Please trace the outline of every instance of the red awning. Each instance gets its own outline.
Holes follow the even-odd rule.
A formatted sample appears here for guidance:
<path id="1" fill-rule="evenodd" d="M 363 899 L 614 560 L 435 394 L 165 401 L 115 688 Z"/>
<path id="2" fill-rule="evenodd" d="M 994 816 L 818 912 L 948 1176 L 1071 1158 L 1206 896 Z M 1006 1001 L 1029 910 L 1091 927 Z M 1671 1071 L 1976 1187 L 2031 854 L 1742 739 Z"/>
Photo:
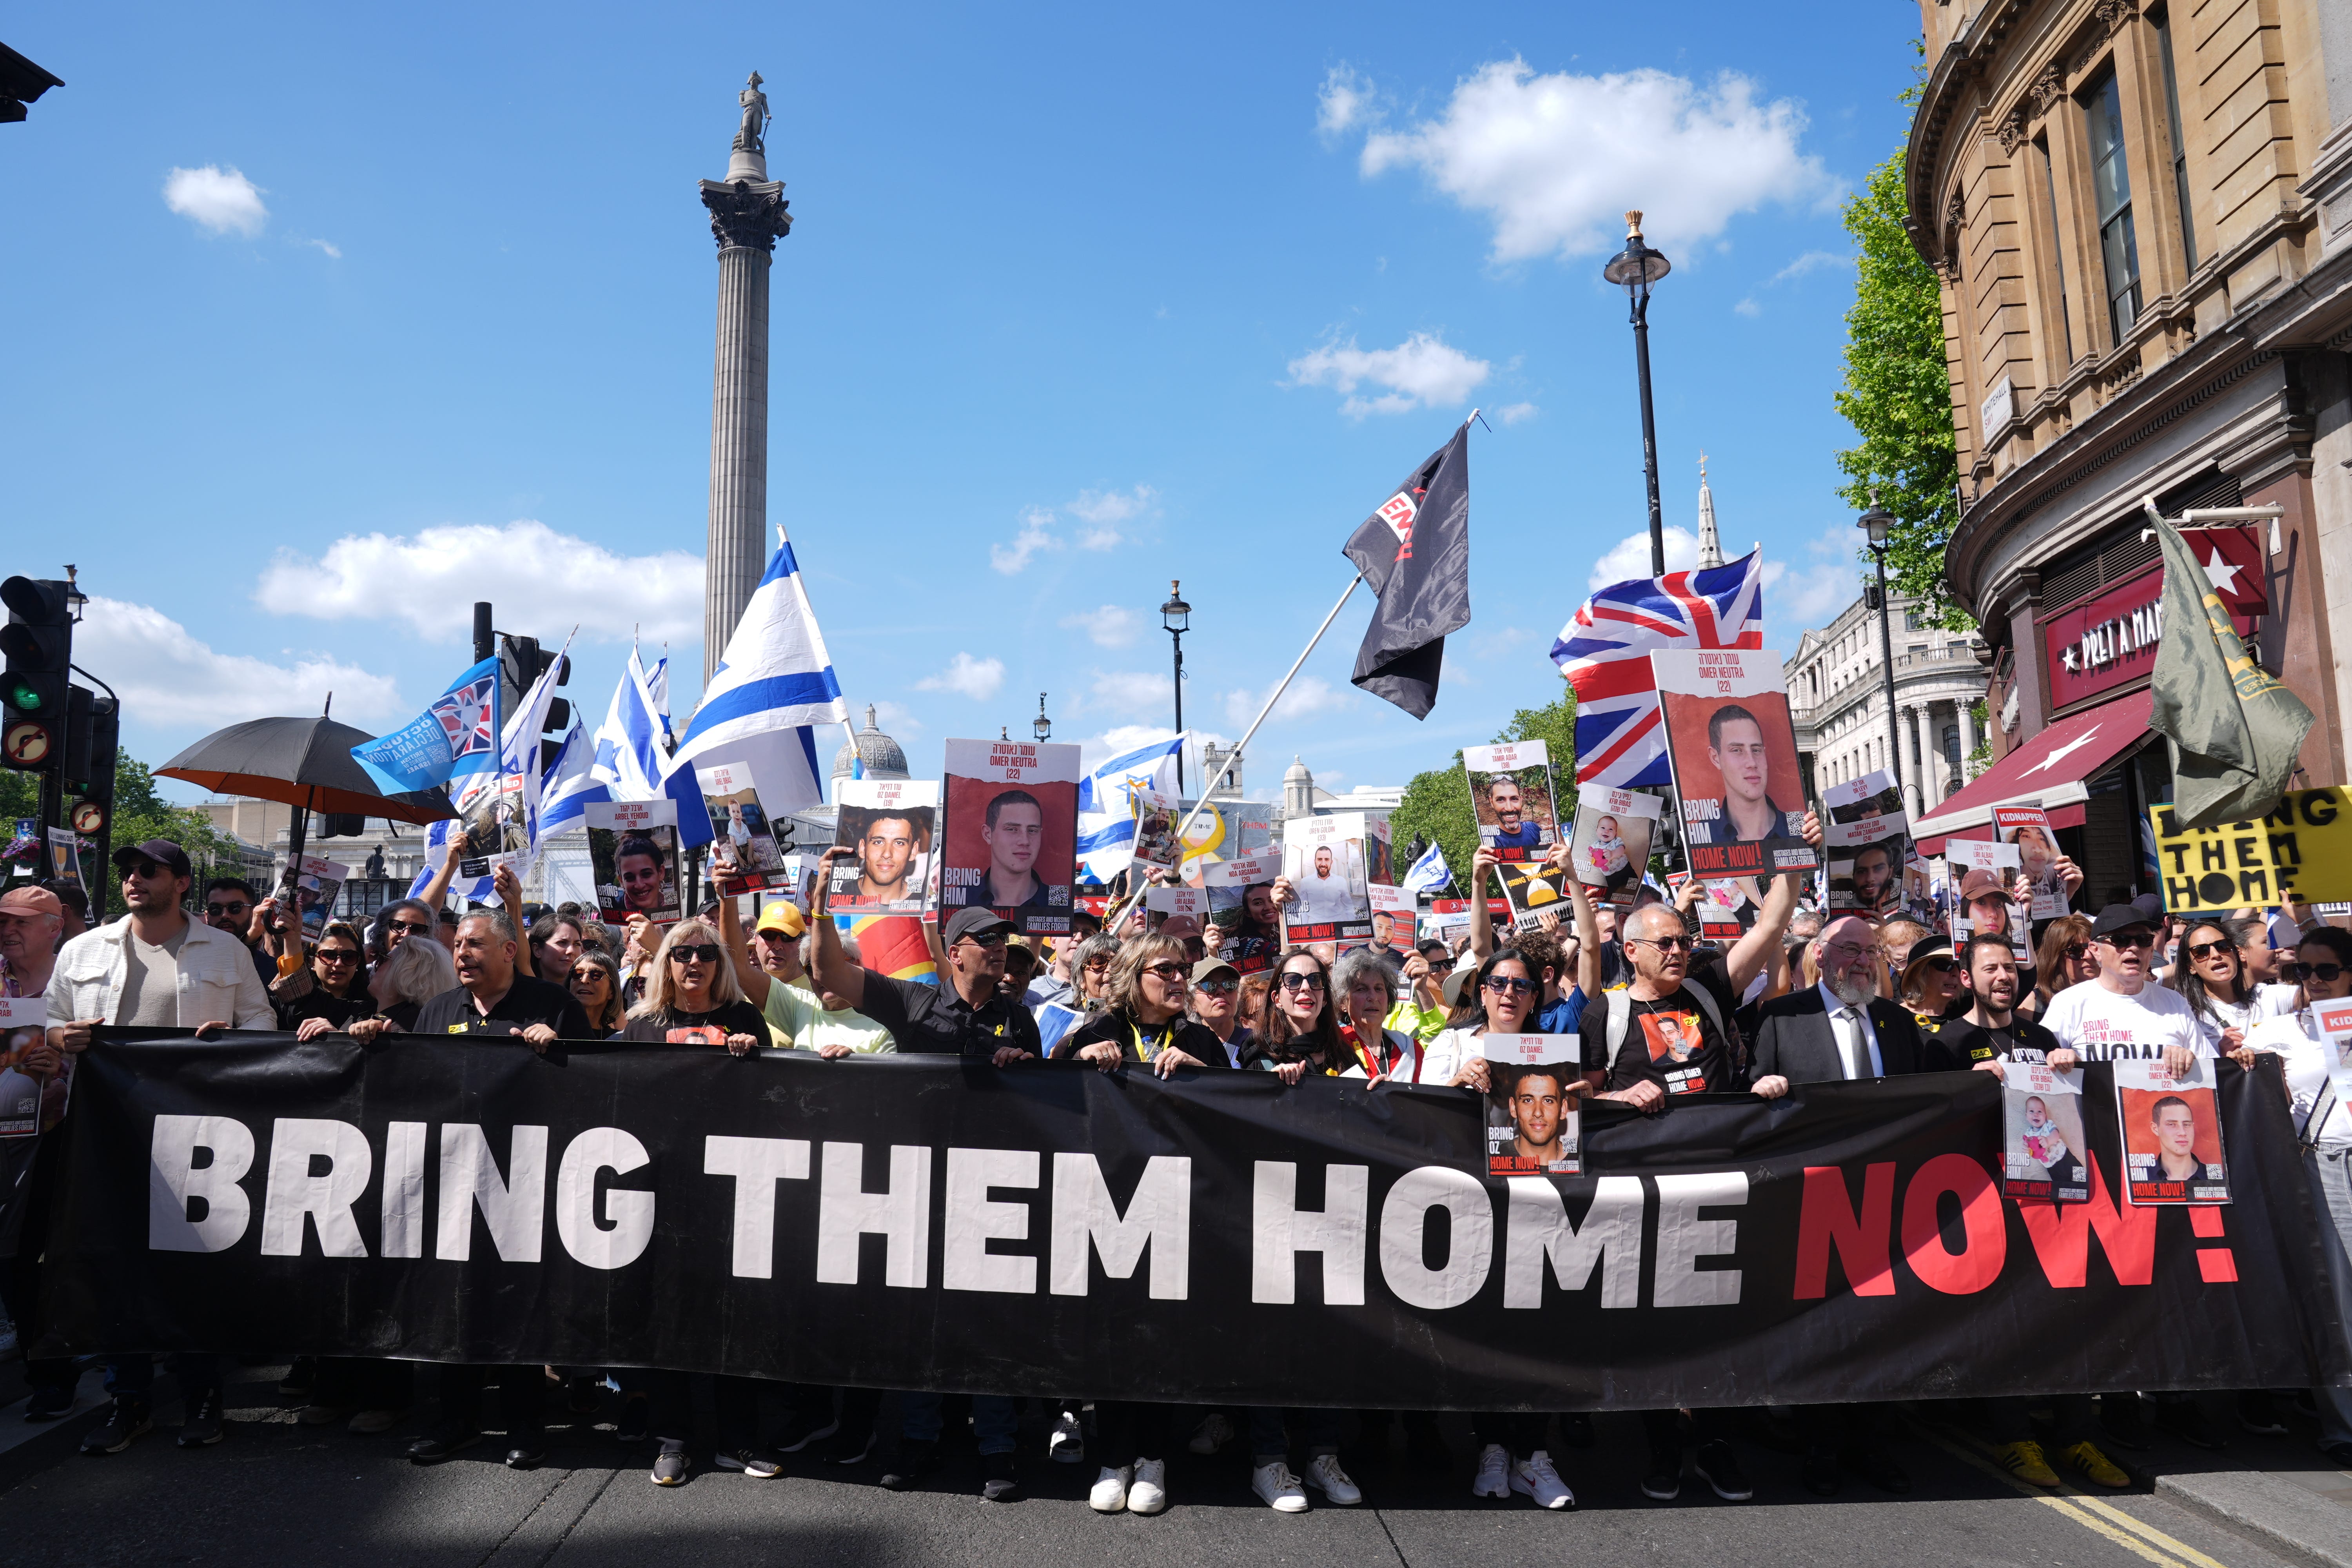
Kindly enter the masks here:
<path id="1" fill-rule="evenodd" d="M 2144 688 L 2055 723 L 2028 740 L 1912 826 L 1922 856 L 1940 854 L 1946 837 L 1990 837 L 1992 806 L 2005 805 L 2038 805 L 2048 810 L 2053 828 L 2082 825 L 2085 782 L 2147 733 L 2153 694 Z"/>

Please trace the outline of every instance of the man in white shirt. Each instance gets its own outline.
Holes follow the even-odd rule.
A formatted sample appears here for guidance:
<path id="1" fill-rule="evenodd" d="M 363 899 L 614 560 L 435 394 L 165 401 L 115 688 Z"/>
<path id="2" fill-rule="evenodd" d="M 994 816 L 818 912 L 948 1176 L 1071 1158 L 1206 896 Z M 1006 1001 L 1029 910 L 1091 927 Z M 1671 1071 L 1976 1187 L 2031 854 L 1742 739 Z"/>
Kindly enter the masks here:
<path id="1" fill-rule="evenodd" d="M 1355 919 L 1359 908 L 1343 870 L 1337 869 L 1335 853 L 1329 845 L 1318 845 L 1313 851 L 1310 873 L 1299 879 L 1295 888 L 1296 903 L 1289 919 L 1300 923 L 1328 923 Z"/>
<path id="2" fill-rule="evenodd" d="M 100 1026 L 193 1029 L 198 1038 L 210 1038 L 226 1028 L 272 1029 L 277 1018 L 249 952 L 239 938 L 189 918 L 184 908 L 193 879 L 189 858 L 179 845 L 158 839 L 118 848 L 114 855 L 126 916 L 74 938 L 59 951 L 47 994 L 49 1044 L 67 1053 L 85 1051 Z M 152 1426 L 148 1413 L 154 1365 L 144 1354 L 110 1363 L 114 1405 L 109 1421 L 84 1437 L 85 1454 L 118 1454 Z M 176 1354 L 172 1359 L 186 1407 L 178 1445 L 189 1448 L 216 1443 L 224 1436 L 220 1360 L 213 1354 Z"/>
<path id="3" fill-rule="evenodd" d="M 2113 904 L 2102 910 L 2089 933 L 2100 966 L 2097 977 L 2056 994 L 2041 1020 L 2060 1043 L 2083 1060 L 2163 1059 L 2176 1076 L 2186 1074 L 2193 1058 L 2214 1055 L 2184 997 L 2154 981 L 2149 972 L 2158 931 L 2148 916 L 2130 904 Z"/>

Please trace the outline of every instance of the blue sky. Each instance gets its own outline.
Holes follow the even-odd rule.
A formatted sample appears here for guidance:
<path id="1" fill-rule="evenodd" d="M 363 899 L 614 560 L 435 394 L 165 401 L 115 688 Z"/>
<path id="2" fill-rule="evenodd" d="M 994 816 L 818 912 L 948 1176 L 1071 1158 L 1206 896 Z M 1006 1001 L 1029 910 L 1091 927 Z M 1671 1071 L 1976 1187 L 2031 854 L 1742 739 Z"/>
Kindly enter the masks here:
<path id="1" fill-rule="evenodd" d="M 466 662 L 469 603 L 493 599 L 501 626 L 553 640 L 581 623 L 572 698 L 600 714 L 634 626 L 680 652 L 682 697 L 698 676 L 716 264 L 694 182 L 723 174 L 743 74 L 760 68 L 776 112 L 768 157 L 798 220 L 774 265 L 770 516 L 789 530 L 850 701 L 877 703 L 919 773 L 935 775 L 943 738 L 1026 726 L 1044 690 L 1058 739 L 1119 741 L 1168 723 L 1169 647 L 1156 611 L 1173 576 L 1195 607 L 1184 708 L 1194 729 L 1234 738 L 1345 583 L 1344 537 L 1475 404 L 1495 426 L 1472 442 L 1473 610 L 1433 714 L 1420 723 L 1346 684 L 1369 605 L 1360 594 L 1252 750 L 1251 794 L 1273 788 L 1295 752 L 1330 784 L 1399 783 L 1559 689 L 1547 648 L 1595 576 L 1645 561 L 1639 442 L 1624 299 L 1598 278 L 1632 205 L 1675 264 L 1651 311 L 1666 520 L 1690 529 L 1703 447 L 1728 551 L 1765 546 L 1769 641 L 1784 647 L 1852 596 L 1853 527 L 1831 493 L 1846 427 L 1832 409 L 1852 273 L 1835 203 L 1900 138 L 1913 19 L 1904 8 L 1838 3 L 1789 16 L 1738 5 L 1414 7 L 1361 5 L 1120 14 L 1099 7 L 991 8 L 16 7 L 0 38 L 67 80 L 0 135 L 12 374 L 0 381 L 9 569 L 47 575 L 71 559 L 94 601 L 79 659 L 127 695 L 126 743 L 152 763 L 222 722 L 317 706 L 375 731 L 403 721 Z"/>

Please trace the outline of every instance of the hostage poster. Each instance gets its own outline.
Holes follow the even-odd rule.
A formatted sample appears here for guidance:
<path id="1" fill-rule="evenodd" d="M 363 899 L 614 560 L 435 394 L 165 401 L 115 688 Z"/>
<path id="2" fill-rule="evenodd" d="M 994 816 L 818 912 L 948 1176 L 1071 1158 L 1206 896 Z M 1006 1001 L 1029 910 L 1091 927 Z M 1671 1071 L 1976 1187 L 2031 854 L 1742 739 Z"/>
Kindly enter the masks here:
<path id="1" fill-rule="evenodd" d="M 641 914 L 658 926 L 672 923 L 682 918 L 683 907 L 677 827 L 677 802 L 667 799 L 623 803 L 590 803 L 583 810 L 600 920 L 609 925 L 625 925 L 630 916 Z"/>
<path id="2" fill-rule="evenodd" d="M 1690 870 L 1710 879 L 1817 869 L 1821 857 L 1803 838 L 1804 795 L 1780 658 L 1774 651 L 1747 649 L 1671 649 L 1651 653 L 1676 795 L 1681 803 Z"/>
<path id="3" fill-rule="evenodd" d="M 1580 1043 L 1573 1035 L 1485 1033 L 1475 1044 L 1489 1067 L 1489 1088 L 1486 1097 L 1486 1170 L 1488 1176 L 1573 1175 L 1581 1172 L 1578 1092 L 1572 1087 L 1581 1076 Z"/>
<path id="4" fill-rule="evenodd" d="M 2225 1205 L 2231 1199 L 2213 1070 L 2218 1058 L 2194 1058 L 2186 1076 L 2177 1077 L 2159 1060 L 2118 1060 L 2112 1064 L 2121 1128 L 2127 1194 L 2130 1203 L 2142 1205 Z"/>
<path id="5" fill-rule="evenodd" d="M 1368 826 L 1362 813 L 1344 813 L 1328 816 L 1293 818 L 1284 823 L 1284 875 L 1290 880 L 1293 898 L 1283 909 L 1285 943 L 1330 942 L 1344 948 L 1366 944 L 1372 934 L 1365 845 Z"/>
<path id="6" fill-rule="evenodd" d="M 1623 909 L 1631 907 L 1638 894 L 1650 857 L 1650 847 L 1664 801 L 1641 790 L 1588 784 L 1580 788 L 1570 852 L 1571 867 L 1579 881 L 1601 890 L 1600 899 Z"/>
<path id="7" fill-rule="evenodd" d="M 2057 918 L 2068 912 L 2069 904 L 2063 879 L 2056 862 L 2061 856 L 2046 812 L 2039 806 L 1997 805 L 1990 809 L 1998 839 L 2015 847 L 2018 856 L 2017 866 L 2031 888 L 2032 919 L 2038 921 Z"/>
<path id="8" fill-rule="evenodd" d="M 855 858 L 835 862 L 827 906 L 836 913 L 919 914 L 924 909 L 933 859 L 940 791 L 937 782 L 866 778 L 843 781 L 838 786 L 835 845 L 855 850 Z"/>
<path id="9" fill-rule="evenodd" d="M 1069 930 L 1076 862 L 1076 807 L 1081 747 L 1069 743 L 950 739 L 946 741 L 940 900 L 942 912 L 971 907 L 992 907 L 1024 934 L 1066 935 Z"/>
<path id="10" fill-rule="evenodd" d="M 2004 1155 L 2001 1192 L 2010 1198 L 2047 1203 L 2078 1203 L 2089 1200 L 2088 1145 L 2084 1124 L 2080 1071 L 2059 1072 L 2038 1061 L 2009 1060 L 2000 1064 L 2003 1087 Z"/>
<path id="11" fill-rule="evenodd" d="M 796 888 L 797 879 L 788 868 L 788 850 L 759 799 L 751 769 L 741 762 L 731 762 L 697 769 L 697 779 L 701 790 L 713 834 L 709 853 L 709 868 L 713 891 L 723 897 L 759 890 L 788 890 Z"/>
<path id="12" fill-rule="evenodd" d="M 1909 847 L 1907 812 L 1889 773 L 1882 769 L 1842 784 L 1830 785 L 1822 792 L 1829 820 L 1822 826 L 1828 867 L 1830 910 L 1885 918 L 1900 910 L 1904 897 L 1902 876 Z"/>

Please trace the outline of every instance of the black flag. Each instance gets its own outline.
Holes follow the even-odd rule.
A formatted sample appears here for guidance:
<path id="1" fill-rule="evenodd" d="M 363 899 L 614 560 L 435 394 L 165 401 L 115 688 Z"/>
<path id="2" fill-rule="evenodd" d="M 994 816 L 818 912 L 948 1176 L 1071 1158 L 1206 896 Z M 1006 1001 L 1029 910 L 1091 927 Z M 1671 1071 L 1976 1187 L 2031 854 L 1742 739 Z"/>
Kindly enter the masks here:
<path id="1" fill-rule="evenodd" d="M 1343 551 L 1380 597 L 1359 654 L 1352 683 L 1423 719 L 1435 703 L 1445 636 L 1470 622 L 1467 572 L 1467 420 L 1448 443 L 1423 461 L 1350 537 Z"/>

